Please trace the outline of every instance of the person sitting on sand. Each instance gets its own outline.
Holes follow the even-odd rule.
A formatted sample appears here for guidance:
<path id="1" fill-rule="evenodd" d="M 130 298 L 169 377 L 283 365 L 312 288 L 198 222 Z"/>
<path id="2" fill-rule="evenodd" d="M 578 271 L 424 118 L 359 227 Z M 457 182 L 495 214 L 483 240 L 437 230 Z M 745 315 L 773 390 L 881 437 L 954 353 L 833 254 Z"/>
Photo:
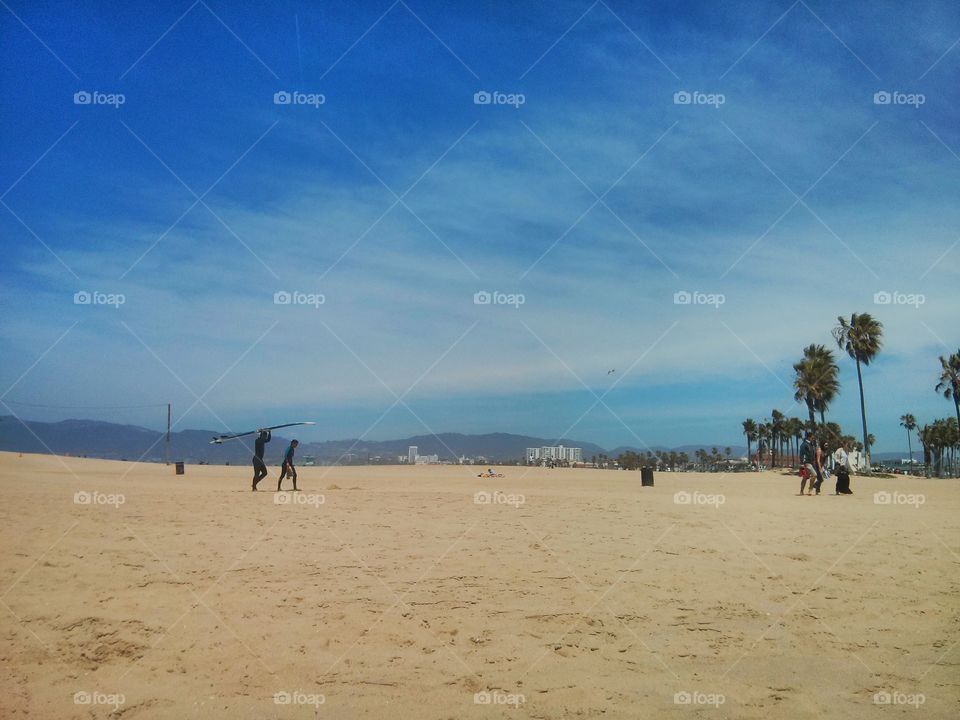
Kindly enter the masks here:
<path id="1" fill-rule="evenodd" d="M 841 444 L 833 454 L 833 458 L 835 465 L 835 471 L 837 476 L 836 489 L 836 494 L 853 494 L 850 488 L 850 463 L 845 444 Z"/>
<path id="2" fill-rule="evenodd" d="M 253 458 L 253 464 L 254 474 L 252 484 L 252 490 L 257 492 L 257 486 L 260 481 L 267 476 L 268 472 L 263 459 L 265 444 L 271 440 L 271 430 L 259 429 L 257 437 L 255 441 L 255 452 Z"/>
<path id="3" fill-rule="evenodd" d="M 287 448 L 284 455 L 281 473 L 279 477 L 277 491 L 281 491 L 282 480 L 289 475 L 292 480 L 294 492 L 298 490 L 297 485 L 297 475 L 294 463 L 294 455 L 295 449 L 298 445 L 298 440 L 293 439 Z"/>
<path id="4" fill-rule="evenodd" d="M 813 465 L 814 460 L 813 435 L 812 431 L 807 431 L 804 441 L 801 444 L 799 451 L 799 457 L 801 469 L 801 478 L 800 495 L 811 494 L 814 487 L 816 472 Z M 811 492 L 804 493 L 808 478 L 810 481 L 810 488 Z"/>

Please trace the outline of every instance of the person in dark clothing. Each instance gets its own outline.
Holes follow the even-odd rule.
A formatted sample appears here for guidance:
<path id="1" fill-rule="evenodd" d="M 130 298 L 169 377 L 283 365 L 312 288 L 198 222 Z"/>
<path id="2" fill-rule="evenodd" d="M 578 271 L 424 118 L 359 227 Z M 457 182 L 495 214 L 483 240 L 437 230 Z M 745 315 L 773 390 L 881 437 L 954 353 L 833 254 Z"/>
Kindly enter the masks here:
<path id="1" fill-rule="evenodd" d="M 809 478 L 811 492 L 805 494 L 811 494 L 815 484 L 815 479 L 818 474 L 814 467 L 815 459 L 815 455 L 813 433 L 808 431 L 799 449 L 799 458 L 801 469 L 801 478 L 800 495 L 805 495 L 803 494 Z"/>
<path id="2" fill-rule="evenodd" d="M 850 488 L 850 463 L 846 444 L 841 444 L 834 453 L 833 456 L 837 478 L 836 489 L 836 494 L 853 494 Z"/>
<path id="3" fill-rule="evenodd" d="M 257 485 L 268 474 L 266 466 L 263 459 L 265 444 L 271 440 L 271 434 L 270 430 L 259 429 L 255 442 L 255 452 L 253 458 L 253 464 L 254 474 L 252 484 L 252 490 L 257 492 Z"/>
<path id="4" fill-rule="evenodd" d="M 297 485 L 297 474 L 294 465 L 294 455 L 295 449 L 298 445 L 298 440 L 294 439 L 287 448 L 284 455 L 282 466 L 282 470 L 279 478 L 277 491 L 280 492 L 283 479 L 288 476 L 292 479 L 294 492 L 298 490 Z"/>
<path id="5" fill-rule="evenodd" d="M 814 466 L 816 473 L 816 481 L 814 484 L 815 494 L 819 496 L 821 486 L 824 481 L 824 464 L 825 448 L 824 444 L 819 443 L 815 443 L 815 461 Z"/>

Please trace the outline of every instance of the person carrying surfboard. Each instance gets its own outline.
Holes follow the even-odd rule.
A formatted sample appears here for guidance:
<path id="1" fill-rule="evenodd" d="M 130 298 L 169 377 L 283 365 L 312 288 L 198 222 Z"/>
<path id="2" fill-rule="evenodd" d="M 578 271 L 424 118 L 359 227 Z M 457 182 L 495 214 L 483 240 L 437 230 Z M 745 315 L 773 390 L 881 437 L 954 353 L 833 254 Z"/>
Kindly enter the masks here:
<path id="1" fill-rule="evenodd" d="M 293 490 L 297 492 L 297 475 L 294 463 L 294 458 L 295 448 L 299 445 L 298 440 L 293 439 L 288 446 L 285 452 L 282 464 L 282 470 L 279 477 L 277 491 L 280 492 L 283 479 L 289 475 L 293 483 Z"/>
<path id="2" fill-rule="evenodd" d="M 252 491 L 257 491 L 257 486 L 260 481 L 267 476 L 267 469 L 263 459 L 265 444 L 271 441 L 271 431 L 268 429 L 258 429 L 255 444 L 255 452 L 253 458 L 253 464 L 254 474 L 252 484 Z"/>

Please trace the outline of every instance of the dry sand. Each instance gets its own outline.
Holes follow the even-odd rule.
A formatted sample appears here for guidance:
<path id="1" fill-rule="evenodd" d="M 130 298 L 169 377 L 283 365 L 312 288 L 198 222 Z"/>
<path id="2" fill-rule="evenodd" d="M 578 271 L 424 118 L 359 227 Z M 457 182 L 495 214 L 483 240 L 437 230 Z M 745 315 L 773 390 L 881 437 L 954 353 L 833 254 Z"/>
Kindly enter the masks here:
<path id="1" fill-rule="evenodd" d="M 253 495 L 246 467 L 187 467 L 186 476 L 175 477 L 172 467 L 0 453 L 3 531 L 0 716 L 17 718 L 594 718 L 960 718 L 960 486 L 956 481 L 853 478 L 854 496 L 796 497 L 797 479 L 772 473 L 728 475 L 658 473 L 655 488 L 641 488 L 637 472 L 503 468 L 505 478 L 479 479 L 471 467 L 300 468 L 301 503 L 276 505 L 269 478 Z M 924 504 L 875 504 L 874 491 L 923 494 Z M 677 491 L 723 494 L 723 504 L 676 504 Z M 476 491 L 500 491 L 519 504 L 474 502 Z M 89 504 L 74 502 L 77 491 L 101 493 Z M 891 705 L 878 705 L 874 695 L 890 692 Z"/>

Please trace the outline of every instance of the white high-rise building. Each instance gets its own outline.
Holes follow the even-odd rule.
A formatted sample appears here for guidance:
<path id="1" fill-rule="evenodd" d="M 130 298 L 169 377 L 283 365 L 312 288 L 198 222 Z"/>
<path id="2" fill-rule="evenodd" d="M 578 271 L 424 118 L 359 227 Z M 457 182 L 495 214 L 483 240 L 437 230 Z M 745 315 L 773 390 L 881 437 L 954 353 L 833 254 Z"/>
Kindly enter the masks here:
<path id="1" fill-rule="evenodd" d="M 540 462 L 560 461 L 573 462 L 582 462 L 582 449 L 578 447 L 566 447 L 561 445 L 559 446 L 546 446 L 538 448 L 527 448 L 526 453 L 526 460 L 528 464 L 536 464 Z"/>
<path id="2" fill-rule="evenodd" d="M 408 451 L 408 456 L 407 462 L 410 464 L 415 464 L 417 459 L 418 453 L 418 446 L 409 446 Z"/>

